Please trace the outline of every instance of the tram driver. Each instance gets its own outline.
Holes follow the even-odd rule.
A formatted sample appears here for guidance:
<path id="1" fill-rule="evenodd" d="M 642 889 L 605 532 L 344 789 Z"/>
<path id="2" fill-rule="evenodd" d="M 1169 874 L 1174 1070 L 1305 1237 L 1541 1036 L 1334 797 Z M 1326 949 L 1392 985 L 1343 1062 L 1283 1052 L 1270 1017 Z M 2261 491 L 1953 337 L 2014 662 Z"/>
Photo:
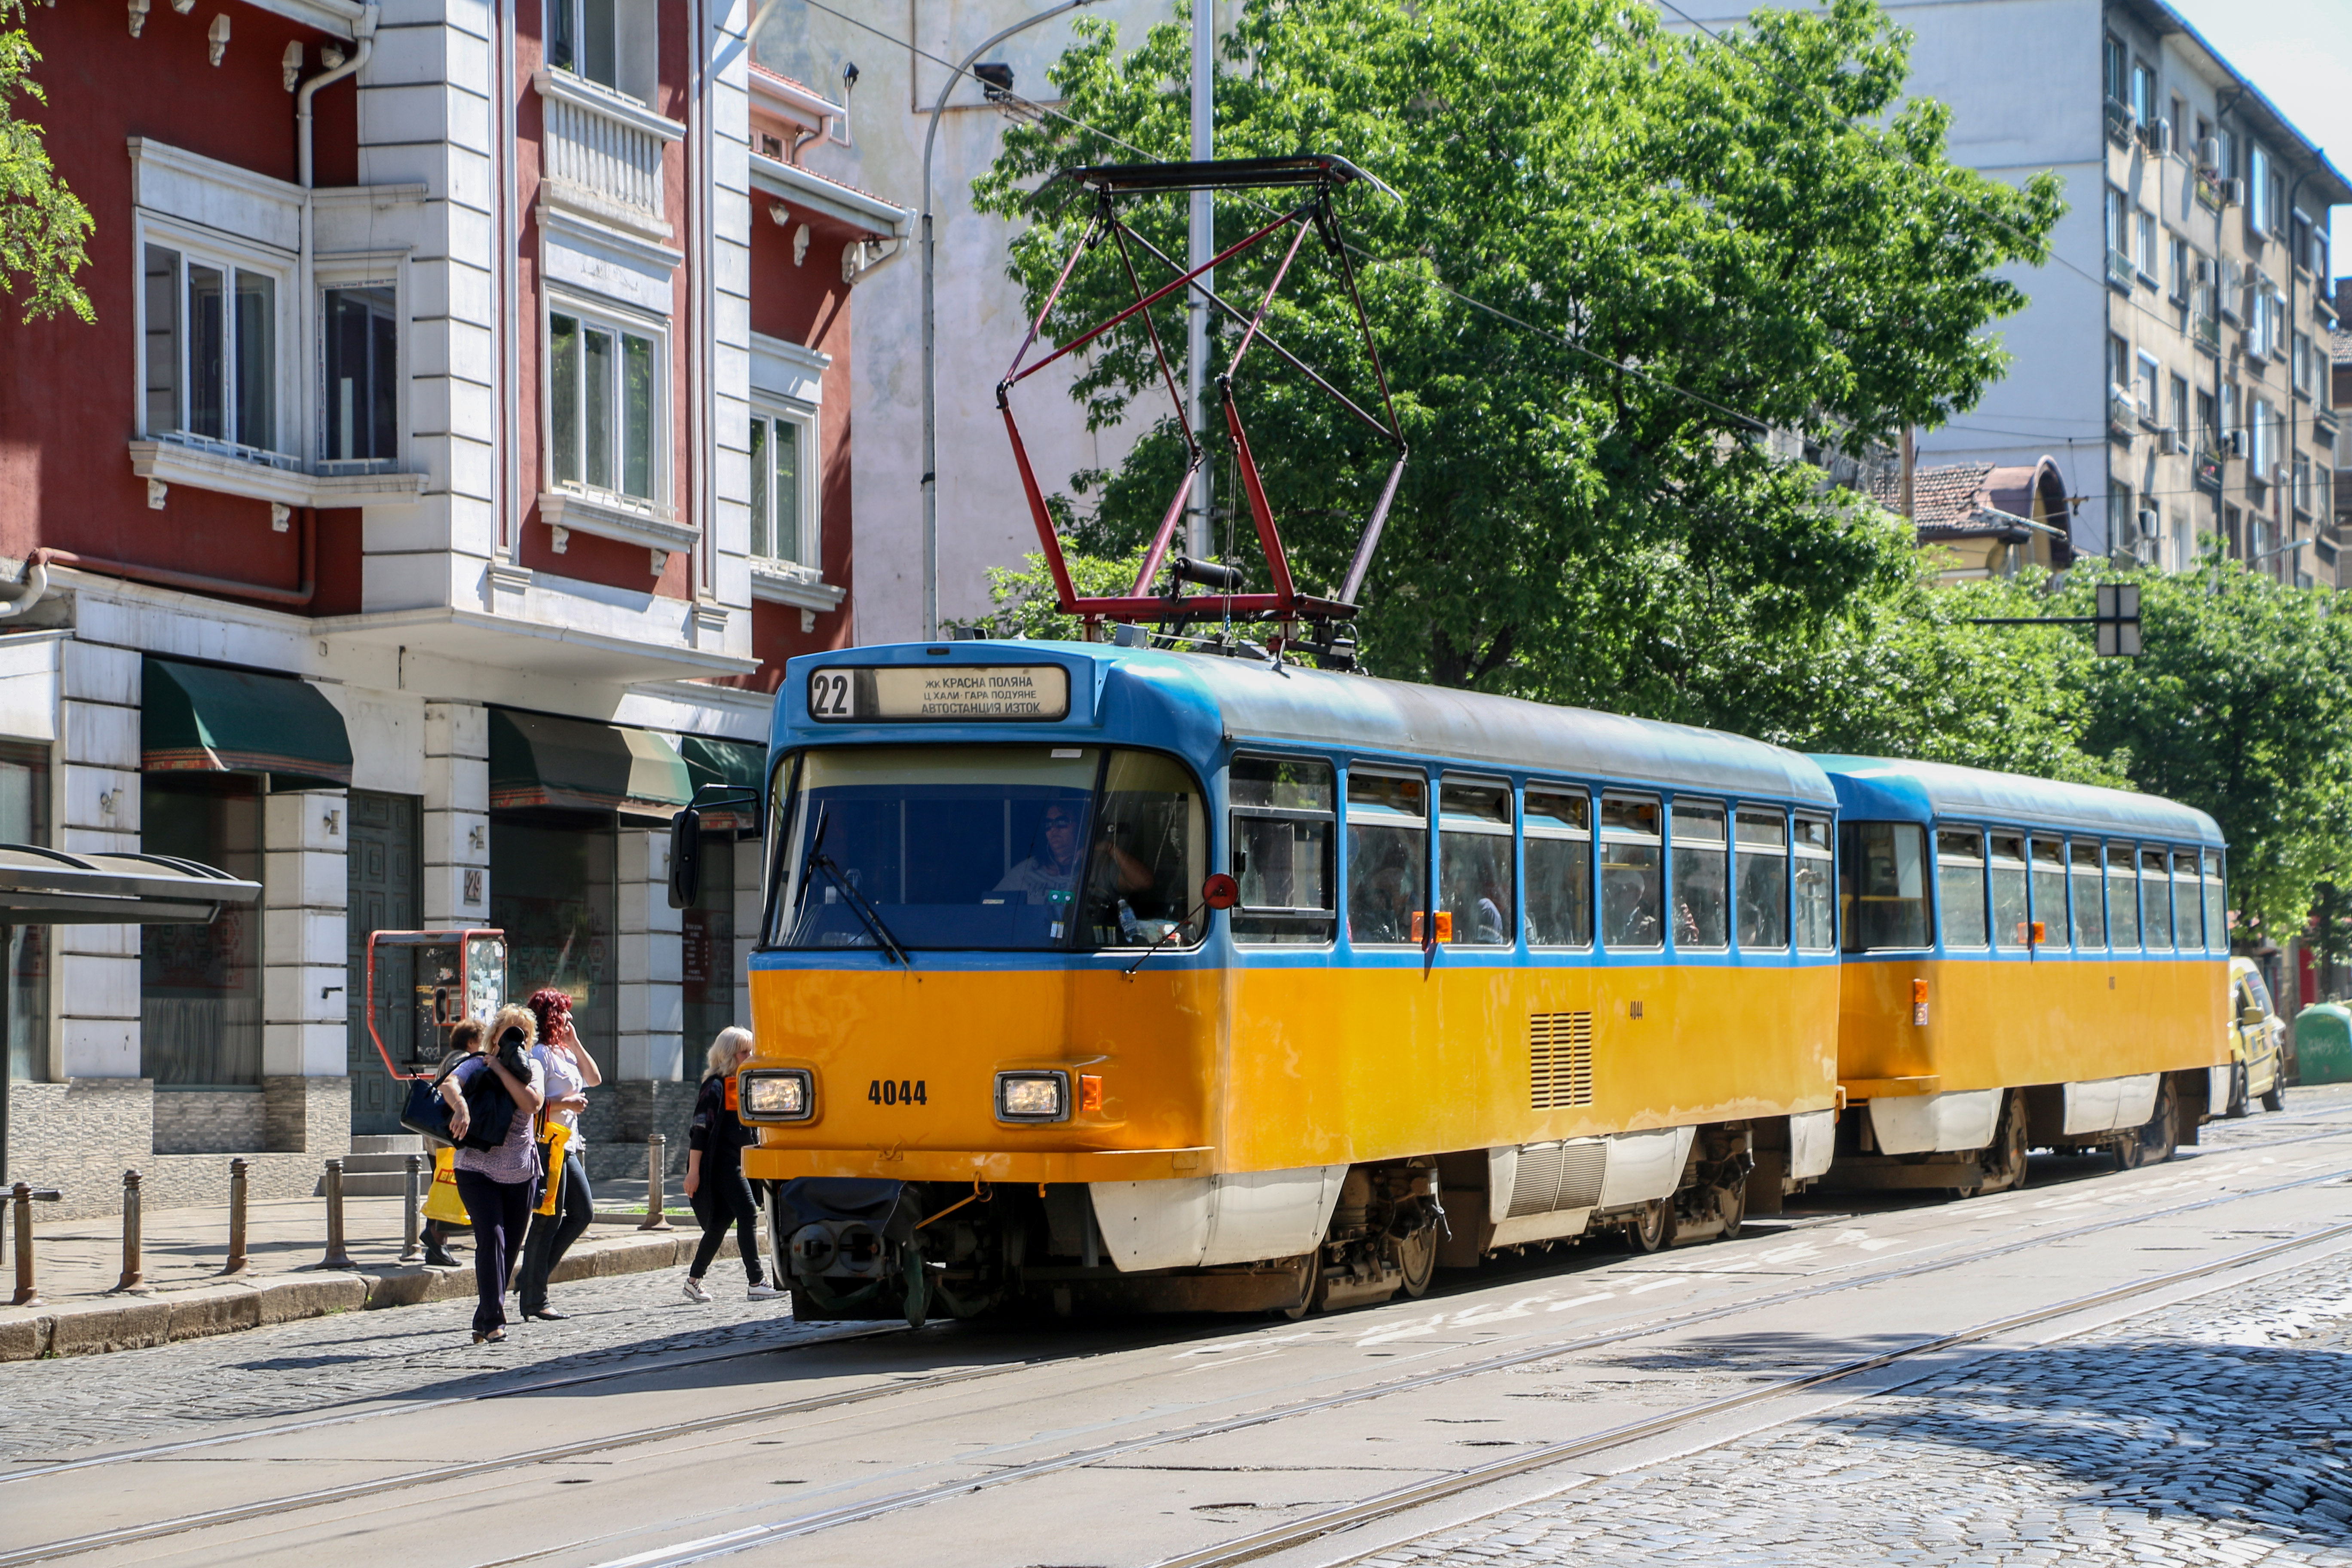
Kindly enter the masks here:
<path id="1" fill-rule="evenodd" d="M 1079 870 L 1080 821 L 1084 808 L 1069 802 L 1048 802 L 1040 816 L 1038 850 L 1012 866 L 991 891 L 1024 893 L 1031 905 L 1066 900 L 1075 890 Z M 1093 878 L 1099 889 L 1130 895 L 1153 886 L 1151 872 L 1113 840 L 1108 826 L 1095 837 L 1098 851 Z"/>

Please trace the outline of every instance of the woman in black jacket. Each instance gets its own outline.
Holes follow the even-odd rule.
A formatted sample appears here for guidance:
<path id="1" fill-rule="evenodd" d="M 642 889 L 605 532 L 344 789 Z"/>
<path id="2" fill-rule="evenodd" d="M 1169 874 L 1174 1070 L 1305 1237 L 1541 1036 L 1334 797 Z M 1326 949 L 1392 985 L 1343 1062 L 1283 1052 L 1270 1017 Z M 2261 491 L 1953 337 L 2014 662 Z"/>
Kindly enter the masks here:
<path id="1" fill-rule="evenodd" d="M 683 1289 L 688 1300 L 706 1303 L 713 1299 L 701 1281 L 732 1226 L 737 1231 L 749 1284 L 748 1300 L 779 1300 L 784 1293 L 765 1282 L 757 1243 L 757 1206 L 741 1168 L 740 1151 L 754 1139 L 740 1124 L 735 1106 L 735 1072 L 752 1056 L 753 1036 L 739 1026 L 722 1030 L 710 1047 L 690 1130 L 685 1188 L 703 1233 Z"/>

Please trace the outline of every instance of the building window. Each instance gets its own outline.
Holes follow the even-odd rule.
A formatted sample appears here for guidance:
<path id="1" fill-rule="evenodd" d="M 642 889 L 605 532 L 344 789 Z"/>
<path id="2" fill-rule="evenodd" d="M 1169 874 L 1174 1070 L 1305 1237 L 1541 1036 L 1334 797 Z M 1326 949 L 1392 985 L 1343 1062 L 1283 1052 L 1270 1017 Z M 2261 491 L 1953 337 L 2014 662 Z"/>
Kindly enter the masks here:
<path id="1" fill-rule="evenodd" d="M 2277 421 L 2274 407 L 2267 399 L 2257 396 L 2249 400 L 2249 454 L 2255 481 L 2267 484 L 2273 481 L 2272 468 L 2279 456 Z"/>
<path id="2" fill-rule="evenodd" d="M 2105 221 L 2107 247 L 2112 257 L 2127 257 L 2130 241 L 2128 228 L 2128 199 L 2123 192 L 2110 186 L 2105 192 Z"/>
<path id="3" fill-rule="evenodd" d="M 754 414 L 751 430 L 751 554 L 755 557 L 821 568 L 818 490 L 811 460 L 816 447 L 814 411 L 772 412 L 764 410 Z"/>
<path id="4" fill-rule="evenodd" d="M 228 906 L 210 925 L 151 926 L 142 931 L 141 1075 L 163 1087 L 258 1087 L 262 1071 L 261 910 Z M 251 775 L 163 773 L 142 776 L 141 849 L 196 861 L 257 883 L 263 879 L 262 801 L 259 778 Z"/>
<path id="5" fill-rule="evenodd" d="M 2242 437 L 2243 429 L 2241 392 L 2236 384 L 2225 383 L 2221 387 L 2221 428 L 2222 444 L 2226 447 L 2232 437 Z"/>
<path id="6" fill-rule="evenodd" d="M 394 286 L 385 283 L 325 289 L 321 310 L 323 379 L 321 421 L 321 456 L 329 463 L 388 462 L 398 458 L 398 321 Z"/>
<path id="7" fill-rule="evenodd" d="M 2126 550 L 2136 531 L 2133 511 L 2133 491 L 2128 484 L 2111 479 L 2107 500 L 2108 547 L 2110 553 Z"/>
<path id="8" fill-rule="evenodd" d="M 2134 246 L 2132 254 L 2135 266 L 2141 277 L 2152 285 L 2156 281 L 2157 261 L 2157 224 L 2153 215 L 2143 211 L 2134 213 Z"/>
<path id="9" fill-rule="evenodd" d="M 552 470 L 556 484 L 609 492 L 649 502 L 655 495 L 660 369 L 656 340 L 613 323 L 556 310 L 550 315 L 551 409 Z"/>
<path id="10" fill-rule="evenodd" d="M 2292 462 L 2294 509 L 2298 515 L 2308 516 L 2312 513 L 2313 492 L 2311 463 L 2306 456 L 2297 452 Z"/>
<path id="11" fill-rule="evenodd" d="M 5 929 L 5 991 L 0 1001 L 5 1009 L 8 1077 L 20 1080 L 47 1078 L 49 1067 L 47 1004 L 50 934 L 47 926 L 16 925 Z M 39 745 L 0 742 L 0 842 L 42 846 L 47 845 L 48 764 L 47 750 Z"/>
<path id="12" fill-rule="evenodd" d="M 2168 238 L 2170 288 L 2169 298 L 2178 303 L 2186 304 L 2191 300 L 2194 286 L 2190 248 L 2185 239 L 2176 236 Z"/>
<path id="13" fill-rule="evenodd" d="M 142 247 L 143 431 L 152 437 L 194 437 L 265 452 L 278 451 L 278 277 L 271 272 L 152 242 Z"/>
<path id="14" fill-rule="evenodd" d="M 655 7 L 646 0 L 547 0 L 547 59 L 550 67 L 602 85 L 651 106 L 656 88 L 657 43 Z"/>
<path id="15" fill-rule="evenodd" d="M 2189 386 L 2185 378 L 2176 374 L 2170 378 L 2169 424 L 2177 437 L 2184 443 L 2188 440 L 2191 427 L 2189 422 Z"/>
<path id="16" fill-rule="evenodd" d="M 2133 387 L 2134 398 L 2139 418 L 2151 426 L 2157 423 L 2159 412 L 2158 395 L 2160 366 L 2155 355 L 2142 351 L 2137 357 Z"/>
<path id="17" fill-rule="evenodd" d="M 2306 333 L 2297 331 L 2292 333 L 2291 372 L 2292 384 L 2296 392 L 2307 397 L 2312 394 L 2314 379 L 2312 341 Z"/>
<path id="18" fill-rule="evenodd" d="M 2195 394 L 2195 410 L 2194 439 L 2200 450 L 2216 451 L 2221 444 L 2220 434 L 2215 426 L 2215 405 L 2212 393 L 2200 389 Z"/>
<path id="19" fill-rule="evenodd" d="M 2157 86 L 2155 72 L 2143 62 L 2134 66 L 2131 75 L 2131 93 L 2130 103 L 2144 133 L 2152 134 L 2157 117 Z"/>
<path id="20" fill-rule="evenodd" d="M 2122 40 L 2111 34 L 2105 37 L 2103 57 L 2103 83 L 2105 97 L 2118 103 L 2125 101 L 2127 89 L 2126 73 L 2127 51 Z"/>

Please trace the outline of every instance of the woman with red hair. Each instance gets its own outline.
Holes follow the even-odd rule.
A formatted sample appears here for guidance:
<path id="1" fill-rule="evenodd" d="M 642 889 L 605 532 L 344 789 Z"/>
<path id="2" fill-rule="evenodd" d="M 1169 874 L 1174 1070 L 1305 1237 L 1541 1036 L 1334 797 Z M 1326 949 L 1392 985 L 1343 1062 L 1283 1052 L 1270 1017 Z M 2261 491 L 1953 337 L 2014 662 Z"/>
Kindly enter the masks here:
<path id="1" fill-rule="evenodd" d="M 549 1305 L 548 1292 L 551 1271 L 592 1221 L 593 1199 L 578 1119 L 587 1104 L 584 1090 L 601 1084 L 601 1072 L 572 1028 L 571 996 L 562 990 L 542 987 L 525 1004 L 538 1022 L 538 1041 L 531 1055 L 546 1074 L 546 1121 L 568 1128 L 553 1211 L 533 1213 L 524 1247 L 520 1286 L 520 1309 L 527 1319 L 553 1321 L 569 1316 Z"/>

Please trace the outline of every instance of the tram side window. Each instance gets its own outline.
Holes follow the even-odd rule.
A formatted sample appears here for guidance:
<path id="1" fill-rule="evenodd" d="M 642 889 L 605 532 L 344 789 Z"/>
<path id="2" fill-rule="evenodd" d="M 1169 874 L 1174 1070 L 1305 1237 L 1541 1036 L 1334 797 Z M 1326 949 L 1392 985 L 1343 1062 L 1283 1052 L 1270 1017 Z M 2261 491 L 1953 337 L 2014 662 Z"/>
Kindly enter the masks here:
<path id="1" fill-rule="evenodd" d="M 2173 945 L 2172 913 L 2166 853 L 2160 849 L 2143 848 L 2140 858 L 2143 941 L 2144 946 L 2152 951 L 2169 950 Z"/>
<path id="2" fill-rule="evenodd" d="M 2206 940 L 2209 950 L 2225 953 L 2230 946 L 2221 854 L 2207 850 L 2202 857 L 2202 897 Z"/>
<path id="3" fill-rule="evenodd" d="M 1611 948 L 1657 948 L 1663 945 L 1662 858 L 1662 806 L 1656 799 L 1605 795 L 1601 805 L 1601 915 L 1603 942 Z"/>
<path id="4" fill-rule="evenodd" d="M 1113 752 L 1105 773 L 1100 805 L 1102 830 L 1096 836 L 1084 891 L 1084 919 L 1097 946 L 1148 946 L 1162 942 L 1189 942 L 1199 939 L 1204 912 L 1196 908 L 1194 893 L 1206 876 L 1204 821 L 1201 796 L 1188 771 L 1171 759 L 1138 750 Z"/>
<path id="5" fill-rule="evenodd" d="M 1824 952 L 1834 951 L 1836 944 L 1833 864 L 1830 823 L 1825 819 L 1800 816 L 1794 819 L 1791 869 L 1797 945 L 1801 951 Z"/>
<path id="6" fill-rule="evenodd" d="M 1591 940 L 1591 859 L 1590 799 L 1585 794 L 1530 786 L 1526 793 L 1524 814 L 1526 898 L 1524 913 L 1529 946 L 1588 947 Z"/>
<path id="7" fill-rule="evenodd" d="M 2194 852 L 2178 851 L 2172 855 L 2174 893 L 2177 911 L 2178 940 L 2180 949 L 2193 951 L 2207 945 L 2203 923 L 2198 869 L 2198 857 Z"/>
<path id="8" fill-rule="evenodd" d="M 1994 834 L 1990 837 L 1989 864 L 1994 942 L 1999 949 L 2020 950 L 2030 947 L 2031 934 L 2028 904 L 2025 847 L 2022 836 Z"/>
<path id="9" fill-rule="evenodd" d="M 1937 833 L 1937 879 L 1945 947 L 1951 948 L 1985 948 L 1988 944 L 1987 885 L 1982 829 L 1939 829 Z"/>
<path id="10" fill-rule="evenodd" d="M 1370 773 L 1350 768 L 1346 789 L 1348 826 L 1347 926 L 1350 941 L 1364 943 L 1404 943 L 1417 942 L 1425 900 L 1427 853 L 1427 784 L 1422 776 Z"/>
<path id="11" fill-rule="evenodd" d="M 1677 801 L 1672 808 L 1675 942 L 1678 947 L 1699 949 L 1722 948 L 1727 944 L 1728 900 L 1725 808 L 1718 804 Z"/>
<path id="12" fill-rule="evenodd" d="M 1236 757 L 1229 769 L 1233 868 L 1242 897 L 1231 918 L 1234 940 L 1246 942 L 1322 943 L 1331 940 L 1335 922 L 1332 859 L 1336 810 L 1335 773 L 1330 763 L 1316 760 Z"/>
<path id="13" fill-rule="evenodd" d="M 2067 875 L 2063 846 L 2056 840 L 2037 837 L 2031 843 L 2032 918 L 2043 925 L 2042 946 L 2063 948 L 2068 945 Z"/>
<path id="14" fill-rule="evenodd" d="M 1850 823 L 1842 825 L 1840 877 L 1846 952 L 1895 948 L 1922 948 L 1930 942 L 1925 877 L 1925 829 L 1917 825 L 1895 823 Z"/>
<path id="15" fill-rule="evenodd" d="M 1514 884 L 1511 789 L 1506 784 L 1449 779 L 1440 781 L 1440 861 L 1442 908 L 1450 917 L 1451 940 L 1457 944 L 1509 945 L 1513 941 L 1516 904 Z"/>
<path id="16" fill-rule="evenodd" d="M 1743 949 L 1784 950 L 1788 947 L 1789 868 L 1786 818 L 1780 811 L 1743 807 L 1736 812 L 1735 826 L 1738 942 Z"/>
<path id="17" fill-rule="evenodd" d="M 2073 896 L 2074 942 L 2079 949 L 2097 949 L 2105 946 L 2105 909 L 2101 871 L 2101 851 L 2096 843 L 2075 842 L 2070 847 Z"/>
<path id="18" fill-rule="evenodd" d="M 2137 885 L 2135 851 L 2128 846 L 2110 845 L 2107 849 L 2108 910 L 2112 947 L 2116 950 L 2135 950 L 2140 946 Z"/>

